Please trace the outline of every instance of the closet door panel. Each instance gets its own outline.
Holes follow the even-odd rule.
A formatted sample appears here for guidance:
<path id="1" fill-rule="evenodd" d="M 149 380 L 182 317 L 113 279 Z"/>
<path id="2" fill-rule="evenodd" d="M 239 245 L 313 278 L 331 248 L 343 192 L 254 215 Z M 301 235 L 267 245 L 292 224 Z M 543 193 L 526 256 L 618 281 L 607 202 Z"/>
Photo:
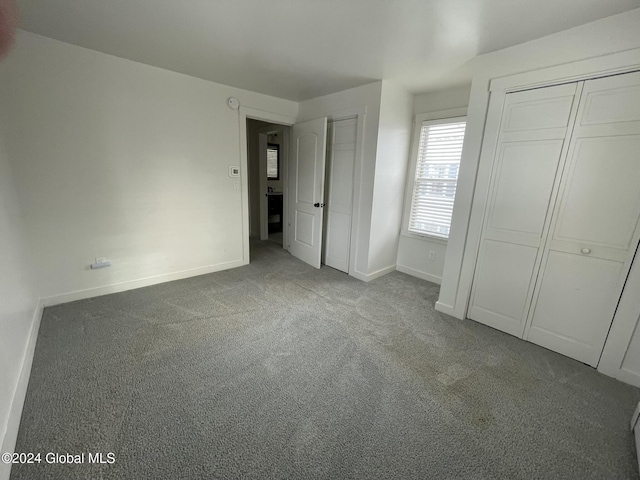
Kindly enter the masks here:
<path id="1" fill-rule="evenodd" d="M 548 88 L 506 94 L 501 125 L 493 162 L 492 175 L 468 313 L 468 317 L 516 336 L 522 336 L 528 314 L 536 276 L 541 259 L 541 245 L 549 225 L 550 203 L 558 188 L 557 171 L 566 152 L 565 139 L 569 126 L 574 121 L 576 109 L 574 101 L 578 84 L 569 84 Z"/>
<path id="2" fill-rule="evenodd" d="M 597 245 L 626 250 L 630 247 L 640 211 L 640 135 L 633 136 L 599 137 L 577 139 L 553 238 L 560 240 L 572 240 L 592 246 Z"/>
<path id="3" fill-rule="evenodd" d="M 575 90 L 575 84 L 570 84 L 544 89 L 537 89 L 509 94 L 510 98 L 504 108 L 502 133 L 548 130 L 567 127 L 574 98 Z"/>
<path id="4" fill-rule="evenodd" d="M 609 324 L 601 319 L 613 317 L 615 306 L 610 300 L 614 294 L 623 267 L 623 263 L 572 253 L 550 251 L 544 270 L 545 277 L 536 303 L 534 317 L 536 321 L 529 332 L 528 340 L 593 366 L 598 363 L 603 338 L 607 333 Z"/>
<path id="5" fill-rule="evenodd" d="M 639 73 L 636 73 L 612 77 L 607 77 L 587 82 L 587 90 L 584 96 L 584 109 L 580 121 L 580 126 L 601 125 L 626 122 L 640 122 L 640 84 L 634 84 L 633 76 L 638 77 Z"/>
<path id="6" fill-rule="evenodd" d="M 521 324 L 528 298 L 527 294 L 533 273 L 538 249 L 534 247 L 486 239 L 481 246 L 476 276 L 476 286 L 474 294 L 474 301 L 469 313 L 470 317 L 490 326 L 514 335 L 521 335 Z"/>
<path id="7" fill-rule="evenodd" d="M 526 339 L 593 366 L 597 366 L 626 277 L 640 237 L 640 109 L 633 106 L 640 104 L 640 74 L 634 73 L 589 81 L 585 83 L 561 184 L 559 198 L 553 213 L 550 231 L 545 247 L 543 265 L 538 278 L 528 327 L 524 330 Z"/>
<path id="8" fill-rule="evenodd" d="M 348 272 L 349 254 L 349 248 L 351 220 L 351 215 L 336 211 L 331 213 L 331 219 L 328 223 L 327 232 L 327 237 L 331 240 L 326 244 L 325 257 L 325 264 L 344 272 Z"/>
<path id="9" fill-rule="evenodd" d="M 540 236 L 542 232 L 563 143 L 562 139 L 532 142 L 511 142 L 503 144 L 497 160 L 497 177 L 487 225 L 489 229 L 509 231 Z"/>
<path id="10" fill-rule="evenodd" d="M 355 148 L 347 150 L 341 150 L 337 145 L 332 152 L 329 192 L 332 200 L 332 204 L 337 208 L 346 209 L 345 213 L 351 214 L 352 201 L 354 156 Z"/>
<path id="11" fill-rule="evenodd" d="M 327 164 L 326 205 L 324 209 L 325 221 L 323 261 L 326 265 L 348 273 L 349 268 L 352 216 L 353 188 L 357 131 L 357 118 L 334 121 L 330 123 L 330 132 L 328 146 Z"/>

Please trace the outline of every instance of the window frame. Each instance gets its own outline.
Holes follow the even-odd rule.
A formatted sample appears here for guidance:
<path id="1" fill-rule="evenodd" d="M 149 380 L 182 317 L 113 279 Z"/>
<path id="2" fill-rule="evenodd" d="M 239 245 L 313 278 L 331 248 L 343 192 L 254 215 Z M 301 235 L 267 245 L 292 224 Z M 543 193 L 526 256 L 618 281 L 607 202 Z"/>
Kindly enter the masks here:
<path id="1" fill-rule="evenodd" d="M 405 194 L 401 235 L 406 237 L 424 240 L 445 245 L 448 243 L 448 239 L 438 236 L 425 233 L 418 233 L 412 232 L 408 229 L 410 217 L 411 205 L 412 201 L 420 139 L 421 129 L 423 125 L 435 125 L 445 123 L 462 122 L 467 120 L 467 108 L 466 107 L 419 114 L 415 115 L 414 120 L 410 154 L 405 189 Z"/>

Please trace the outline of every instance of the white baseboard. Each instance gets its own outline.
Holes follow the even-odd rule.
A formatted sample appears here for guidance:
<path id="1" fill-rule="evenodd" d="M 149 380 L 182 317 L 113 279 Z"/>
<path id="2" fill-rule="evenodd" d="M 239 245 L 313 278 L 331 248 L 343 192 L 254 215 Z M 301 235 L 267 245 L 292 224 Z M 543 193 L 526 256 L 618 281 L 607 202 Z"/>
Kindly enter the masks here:
<path id="1" fill-rule="evenodd" d="M 43 307 L 51 306 L 103 295 L 111 294 L 148 286 L 216 272 L 246 265 L 243 260 L 236 260 L 219 264 L 191 269 L 134 280 L 93 288 L 51 296 L 42 299 Z"/>
<path id="2" fill-rule="evenodd" d="M 441 277 L 417 270 L 410 267 L 398 264 L 396 267 L 397 271 L 428 281 L 440 285 L 441 283 Z"/>
<path id="3" fill-rule="evenodd" d="M 439 312 L 444 313 L 459 319 L 463 319 L 459 317 L 458 317 L 455 311 L 453 306 L 448 305 L 444 304 L 439 301 L 438 300 L 435 304 L 435 310 Z"/>
<path id="4" fill-rule="evenodd" d="M 37 305 L 33 317 L 28 339 L 16 388 L 14 392 L 9 414 L 6 430 L 2 439 L 0 452 L 14 452 L 23 408 L 30 376 L 35 350 L 36 343 L 44 308 L 42 300 L 40 300 Z M 9 479 L 10 475 L 11 466 L 0 462 L 0 480 Z"/>
<path id="5" fill-rule="evenodd" d="M 348 274 L 356 278 L 365 282 L 368 282 L 387 274 L 392 272 L 396 270 L 396 265 L 391 265 L 391 266 L 383 268 L 369 274 L 365 274 L 354 269 L 353 271 Z"/>
<path id="6" fill-rule="evenodd" d="M 360 272 L 356 270 L 353 270 L 349 272 L 349 275 L 359 280 L 367 282 L 367 275 Z"/>

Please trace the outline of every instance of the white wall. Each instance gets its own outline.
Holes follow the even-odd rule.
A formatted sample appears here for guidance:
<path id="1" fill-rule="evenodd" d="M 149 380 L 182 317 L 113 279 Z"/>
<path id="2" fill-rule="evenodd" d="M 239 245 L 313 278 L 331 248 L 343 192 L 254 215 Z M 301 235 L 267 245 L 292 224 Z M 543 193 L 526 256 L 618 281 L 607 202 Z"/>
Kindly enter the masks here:
<path id="1" fill-rule="evenodd" d="M 365 120 L 361 170 L 356 169 L 356 176 L 354 188 L 354 215 L 352 221 L 356 222 L 357 228 L 355 243 L 355 251 L 351 250 L 351 255 L 355 255 L 355 272 L 349 273 L 365 280 L 369 272 L 369 243 L 370 239 L 372 207 L 374 191 L 375 166 L 378 143 L 378 128 L 382 85 L 382 81 L 305 101 L 300 103 L 299 118 L 300 122 L 326 116 L 337 120 L 345 111 L 358 107 L 366 107 L 367 111 Z"/>
<path id="2" fill-rule="evenodd" d="M 610 17 L 533 41 L 477 57 L 474 61 L 474 73 L 468 109 L 467 126 L 451 231 L 447 249 L 439 300 L 436 305 L 437 309 L 461 319 L 464 315 L 471 286 L 470 275 L 461 275 L 462 269 L 471 270 L 473 266 L 463 265 L 463 257 L 473 257 L 472 252 L 466 250 L 466 243 L 477 171 L 489 98 L 488 86 L 491 79 L 550 66 L 563 64 L 640 47 L 640 8 L 632 11 Z"/>
<path id="3" fill-rule="evenodd" d="M 25 236 L 12 174 L 5 146 L 6 134 L 6 121 L 10 121 L 10 116 L 5 114 L 6 99 L 4 88 L 0 92 L 0 111 L 2 111 L 0 131 L 0 379 L 0 452 L 12 452 L 14 448 L 31 365 L 32 355 L 40 317 L 40 310 L 38 306 L 38 296 L 33 280 L 29 253 L 25 247 Z M 0 462 L 0 478 L 8 478 L 10 466 Z M 0 71 L 0 85 L 4 86 L 6 81 L 4 71 Z"/>
<path id="4" fill-rule="evenodd" d="M 243 260 L 242 191 L 234 189 L 227 167 L 240 164 L 239 113 L 226 106 L 227 97 L 236 96 L 242 105 L 296 118 L 299 104 L 241 90 L 96 52 L 20 31 L 15 49 L 2 66 L 8 73 L 9 112 L 13 118 L 7 144 L 32 256 L 38 269 L 40 296 L 55 298 L 47 302 L 66 301 L 241 265 Z M 108 257 L 112 267 L 93 271 L 87 267 L 98 256 Z"/>
<path id="5" fill-rule="evenodd" d="M 413 111 L 414 115 L 426 113 L 430 113 L 457 108 L 466 108 L 468 105 L 471 85 L 459 87 L 443 90 L 428 92 L 414 96 L 413 103 Z"/>
<path id="6" fill-rule="evenodd" d="M 395 270 L 402 216 L 412 122 L 413 98 L 406 90 L 386 80 L 382 85 L 373 195 L 371 210 L 371 220 L 368 271 L 369 279 Z"/>
<path id="7" fill-rule="evenodd" d="M 419 237 L 408 234 L 401 234 L 399 241 L 397 260 L 397 270 L 436 283 L 441 283 L 447 244 L 447 240 L 436 240 L 425 237 Z M 413 102 L 413 115 L 428 114 L 430 119 L 446 118 L 449 114 L 439 112 L 467 107 L 470 90 L 470 86 L 431 92 L 415 96 Z M 412 184 L 414 172 L 408 172 L 406 184 L 407 189 L 412 188 Z M 435 257 L 432 261 L 428 257 L 430 251 L 434 252 Z M 404 214 L 408 214 L 409 205 L 405 205 Z"/>

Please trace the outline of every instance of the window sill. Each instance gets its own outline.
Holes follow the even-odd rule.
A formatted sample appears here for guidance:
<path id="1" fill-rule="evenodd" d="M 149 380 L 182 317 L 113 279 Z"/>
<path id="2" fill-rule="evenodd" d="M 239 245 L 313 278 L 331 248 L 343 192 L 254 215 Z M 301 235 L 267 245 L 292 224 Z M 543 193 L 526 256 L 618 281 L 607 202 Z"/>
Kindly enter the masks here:
<path id="1" fill-rule="evenodd" d="M 447 239 L 426 234 L 417 234 L 404 230 L 402 230 L 400 234 L 401 236 L 414 239 L 436 243 L 444 245 L 447 245 L 449 239 Z"/>

